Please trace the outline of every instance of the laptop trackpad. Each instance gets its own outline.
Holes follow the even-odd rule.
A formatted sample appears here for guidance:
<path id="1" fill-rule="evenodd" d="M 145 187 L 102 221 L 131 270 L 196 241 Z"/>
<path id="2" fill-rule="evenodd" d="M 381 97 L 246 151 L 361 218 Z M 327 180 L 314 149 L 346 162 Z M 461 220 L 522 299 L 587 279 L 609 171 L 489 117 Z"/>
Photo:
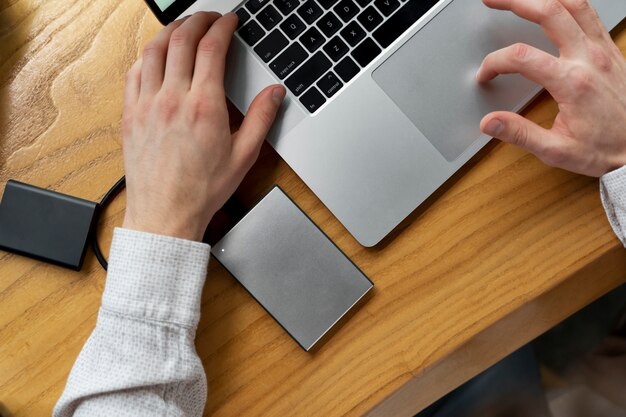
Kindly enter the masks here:
<path id="1" fill-rule="evenodd" d="M 494 110 L 519 111 L 537 92 L 537 85 L 528 81 L 517 75 L 500 76 L 486 85 L 479 85 L 475 79 L 475 75 L 484 57 L 490 52 L 518 42 L 528 43 L 554 54 L 555 49 L 538 26 L 518 18 L 509 12 L 490 10 L 479 1 L 456 1 L 451 3 L 409 40 L 373 73 L 374 80 L 448 161 L 454 161 L 475 141 L 481 137 L 479 123 L 484 115 Z"/>

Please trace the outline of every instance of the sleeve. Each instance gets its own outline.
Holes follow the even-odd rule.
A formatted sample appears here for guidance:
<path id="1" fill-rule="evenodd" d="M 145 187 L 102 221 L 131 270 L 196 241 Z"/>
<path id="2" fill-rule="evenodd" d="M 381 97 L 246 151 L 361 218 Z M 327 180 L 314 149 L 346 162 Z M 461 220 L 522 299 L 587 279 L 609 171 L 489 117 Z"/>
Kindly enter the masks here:
<path id="1" fill-rule="evenodd" d="M 195 331 L 199 320 L 201 293 L 206 276 L 210 250 L 209 246 L 201 243 L 118 228 L 114 232 L 106 284 L 96 326 L 75 362 L 64 391 L 53 412 L 53 417 L 90 416 L 140 417 L 145 416 L 202 416 L 207 392 L 206 376 L 194 346 Z"/>
<path id="2" fill-rule="evenodd" d="M 605 174 L 600 179 L 600 191 L 602 202 L 606 212 L 609 221 L 615 233 L 624 246 L 626 246 L 626 166 Z"/>

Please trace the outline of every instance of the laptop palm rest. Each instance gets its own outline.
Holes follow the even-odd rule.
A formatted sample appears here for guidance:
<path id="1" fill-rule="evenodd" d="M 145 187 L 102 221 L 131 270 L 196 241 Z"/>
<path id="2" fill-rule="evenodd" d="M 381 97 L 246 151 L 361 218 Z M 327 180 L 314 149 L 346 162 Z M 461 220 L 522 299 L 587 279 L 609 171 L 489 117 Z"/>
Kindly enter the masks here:
<path id="1" fill-rule="evenodd" d="M 373 79 L 435 147 L 449 161 L 455 160 L 475 141 L 481 137 L 479 123 L 483 116 L 494 110 L 519 111 L 540 91 L 540 87 L 518 75 L 503 75 L 484 85 L 476 83 L 475 75 L 484 57 L 491 52 L 518 42 L 523 42 L 555 54 L 556 49 L 548 40 L 538 26 L 523 20 L 509 12 L 490 10 L 480 1 L 453 1 L 378 68 L 373 73 Z"/>

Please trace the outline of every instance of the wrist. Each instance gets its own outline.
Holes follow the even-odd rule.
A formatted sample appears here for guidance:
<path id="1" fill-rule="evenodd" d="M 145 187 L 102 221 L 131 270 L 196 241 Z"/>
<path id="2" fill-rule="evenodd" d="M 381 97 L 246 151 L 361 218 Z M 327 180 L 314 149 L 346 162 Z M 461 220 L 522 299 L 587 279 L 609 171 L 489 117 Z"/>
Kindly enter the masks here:
<path id="1" fill-rule="evenodd" d="M 608 165 L 603 175 L 609 174 L 618 170 L 619 170 L 625 166 L 626 166 L 626 161 L 618 160 L 620 161 L 614 161 L 612 164 Z"/>
<path id="2" fill-rule="evenodd" d="M 168 236 L 193 241 L 202 241 L 204 234 L 206 229 L 190 223 L 169 221 L 155 221 L 148 219 L 138 219 L 126 214 L 122 227 L 127 229 L 159 235 Z"/>

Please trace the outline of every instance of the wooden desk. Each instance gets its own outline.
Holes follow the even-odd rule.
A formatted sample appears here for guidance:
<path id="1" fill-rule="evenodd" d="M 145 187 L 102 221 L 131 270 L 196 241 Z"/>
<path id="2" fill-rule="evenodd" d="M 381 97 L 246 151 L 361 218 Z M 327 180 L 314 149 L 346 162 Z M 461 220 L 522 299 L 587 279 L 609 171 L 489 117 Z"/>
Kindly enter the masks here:
<path id="1" fill-rule="evenodd" d="M 212 262 L 203 297 L 203 313 L 197 336 L 197 349 L 205 366 L 210 389 L 205 416 L 409 416 L 604 293 L 625 281 L 626 255 L 608 225 L 599 201 L 597 181 L 549 168 L 523 151 L 494 142 L 450 183 L 379 246 L 369 250 L 358 245 L 288 167 L 267 147 L 237 196 L 248 206 L 276 181 L 375 282 L 375 294 L 314 354 L 305 353 L 216 262 Z M 5 0 L 0 3 L 0 184 L 11 178 L 96 200 L 123 174 L 119 132 L 124 75 L 146 41 L 160 28 L 139 0 L 88 1 Z M 0 252 L 0 400 L 9 416 L 48 416 L 60 394 L 74 360 L 94 325 L 106 276 L 90 252 L 80 274 Z M 106 213 L 101 228 L 107 248 L 113 226 L 121 223 L 125 199 L 119 198 Z M 557 108 L 546 95 L 528 111 L 529 118 L 549 126 Z M 623 25 L 616 39 L 626 52 L 626 31 Z"/>

